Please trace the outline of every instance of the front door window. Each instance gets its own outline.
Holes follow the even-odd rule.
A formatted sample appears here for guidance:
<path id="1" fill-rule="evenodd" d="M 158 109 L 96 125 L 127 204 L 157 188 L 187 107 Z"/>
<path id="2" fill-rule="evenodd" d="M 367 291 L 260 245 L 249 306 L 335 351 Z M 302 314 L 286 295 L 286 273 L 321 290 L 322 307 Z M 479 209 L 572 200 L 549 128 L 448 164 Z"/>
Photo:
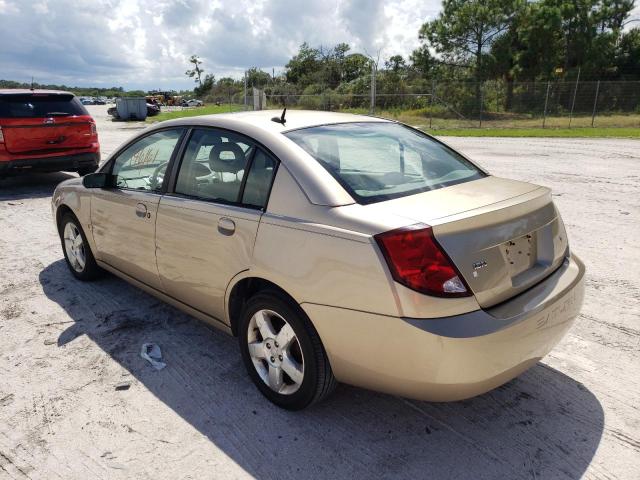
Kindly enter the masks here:
<path id="1" fill-rule="evenodd" d="M 163 130 L 147 136 L 136 142 L 123 151 L 116 159 L 113 166 L 112 173 L 116 178 L 116 184 L 118 188 L 146 191 L 157 191 L 161 189 L 169 162 L 183 130 Z"/>

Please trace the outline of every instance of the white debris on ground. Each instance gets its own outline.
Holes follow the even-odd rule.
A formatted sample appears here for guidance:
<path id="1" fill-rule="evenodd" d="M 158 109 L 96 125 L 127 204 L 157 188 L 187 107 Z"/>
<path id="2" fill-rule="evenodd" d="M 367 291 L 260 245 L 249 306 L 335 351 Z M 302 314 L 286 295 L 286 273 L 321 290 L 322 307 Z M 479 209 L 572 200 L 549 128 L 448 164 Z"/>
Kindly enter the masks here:
<path id="1" fill-rule="evenodd" d="M 165 362 L 162 361 L 162 355 L 160 347 L 156 344 L 152 343 L 144 343 L 141 348 L 141 357 L 149 362 L 154 369 L 158 370 L 162 370 L 167 366 Z"/>
<path id="2" fill-rule="evenodd" d="M 92 283 L 77 282 L 68 272 L 51 218 L 50 196 L 54 186 L 68 174 L 38 175 L 0 182 L 0 479 L 68 479 L 349 478 L 427 478 L 519 479 L 638 478 L 640 455 L 640 140 L 449 138 L 450 142 L 495 174 L 551 186 L 568 228 L 572 249 L 585 261 L 588 271 L 585 305 L 576 325 L 550 355 L 524 375 L 497 390 L 471 400 L 446 404 L 419 402 L 342 386 L 324 403 L 308 411 L 293 413 L 276 409 L 261 396 L 246 376 L 235 339 L 209 328 L 111 275 Z M 144 125 L 108 121 L 105 107 L 93 106 L 104 153 L 108 153 Z M 150 339 L 161 346 L 167 367 L 158 372 L 140 357 L 140 346 Z"/>

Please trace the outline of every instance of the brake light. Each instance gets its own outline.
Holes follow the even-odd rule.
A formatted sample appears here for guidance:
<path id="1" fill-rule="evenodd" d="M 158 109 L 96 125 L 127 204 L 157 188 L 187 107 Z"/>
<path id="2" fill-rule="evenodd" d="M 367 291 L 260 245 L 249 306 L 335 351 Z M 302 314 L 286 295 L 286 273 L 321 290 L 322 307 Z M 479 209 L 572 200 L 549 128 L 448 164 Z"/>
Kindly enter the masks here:
<path id="1" fill-rule="evenodd" d="M 2 129 L 2 127 L 0 127 L 0 143 L 4 143 L 4 135 Z"/>
<path id="2" fill-rule="evenodd" d="M 91 131 L 91 135 L 97 135 L 97 128 L 95 123 L 91 122 L 90 125 Z"/>
<path id="3" fill-rule="evenodd" d="M 387 262 L 394 280 L 420 293 L 442 297 L 462 297 L 471 295 L 471 291 L 459 272 L 433 236 L 432 228 L 423 224 L 417 224 L 376 235 L 375 238 Z"/>

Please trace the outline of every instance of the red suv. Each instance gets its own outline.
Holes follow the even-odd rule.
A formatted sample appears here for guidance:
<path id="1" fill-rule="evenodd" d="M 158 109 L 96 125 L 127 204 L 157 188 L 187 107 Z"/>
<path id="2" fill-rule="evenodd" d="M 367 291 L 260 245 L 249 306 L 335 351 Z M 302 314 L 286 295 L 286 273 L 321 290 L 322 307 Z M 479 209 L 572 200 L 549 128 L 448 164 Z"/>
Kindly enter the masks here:
<path id="1" fill-rule="evenodd" d="M 100 157 L 100 150 L 95 122 L 81 103 L 72 93 L 62 91 L 38 90 L 0 89 L 0 177 L 22 171 L 40 171 L 44 172 L 63 171 L 77 171 L 81 175 L 93 172 L 97 169 Z"/>

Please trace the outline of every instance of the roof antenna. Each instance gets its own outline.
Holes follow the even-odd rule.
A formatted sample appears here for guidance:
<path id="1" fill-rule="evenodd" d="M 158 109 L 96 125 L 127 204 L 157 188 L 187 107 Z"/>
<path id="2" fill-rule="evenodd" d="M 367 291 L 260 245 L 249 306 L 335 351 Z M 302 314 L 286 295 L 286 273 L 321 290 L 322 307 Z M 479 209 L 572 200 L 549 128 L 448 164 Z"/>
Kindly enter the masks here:
<path id="1" fill-rule="evenodd" d="M 285 125 L 286 121 L 285 116 L 287 108 L 285 107 L 283 110 L 281 117 L 272 117 L 271 121 L 278 123 L 282 123 L 280 124 Z"/>

